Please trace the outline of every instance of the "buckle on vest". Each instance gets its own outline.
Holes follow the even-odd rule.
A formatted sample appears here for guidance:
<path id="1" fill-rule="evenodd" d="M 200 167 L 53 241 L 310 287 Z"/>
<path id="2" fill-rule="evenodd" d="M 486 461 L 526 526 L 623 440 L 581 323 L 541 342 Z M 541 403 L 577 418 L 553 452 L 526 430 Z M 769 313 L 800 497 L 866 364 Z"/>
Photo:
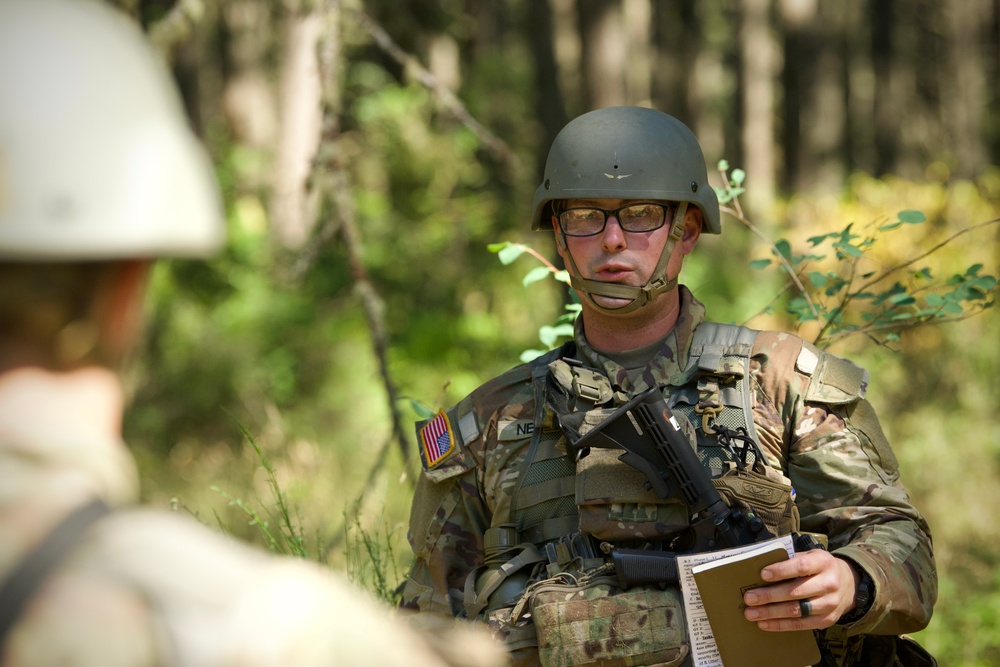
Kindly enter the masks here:
<path id="1" fill-rule="evenodd" d="M 597 371 L 583 366 L 580 361 L 573 359 L 562 359 L 552 363 L 549 367 L 556 382 L 564 388 L 573 397 L 588 403 L 592 408 L 606 403 L 614 396 L 609 379 Z"/>
<path id="2" fill-rule="evenodd" d="M 718 432 L 711 426 L 724 408 L 720 399 L 720 384 L 735 382 L 735 377 L 729 376 L 704 375 L 698 378 L 697 389 L 700 401 L 694 406 L 694 412 L 702 416 L 702 431 L 708 435 L 714 435 Z"/>

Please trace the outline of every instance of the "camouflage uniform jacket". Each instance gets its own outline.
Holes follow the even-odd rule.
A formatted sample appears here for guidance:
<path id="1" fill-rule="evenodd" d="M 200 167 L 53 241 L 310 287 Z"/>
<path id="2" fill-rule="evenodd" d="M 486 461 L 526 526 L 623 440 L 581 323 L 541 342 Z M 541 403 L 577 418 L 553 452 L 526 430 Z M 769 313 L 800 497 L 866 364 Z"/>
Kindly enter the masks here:
<path id="1" fill-rule="evenodd" d="M 764 330 L 757 334 L 749 357 L 754 427 L 769 463 L 788 478 L 795 490 L 802 530 L 828 535 L 830 551 L 855 563 L 873 579 L 876 593 L 868 613 L 847 626 L 847 634 L 871 633 L 893 635 L 919 630 L 928 623 L 936 596 L 937 581 L 930 534 L 926 522 L 911 503 L 899 477 L 897 461 L 860 386 L 850 394 L 821 382 L 825 362 L 836 358 L 789 334 Z M 436 614 L 461 615 L 466 576 L 483 562 L 483 537 L 486 529 L 511 517 L 511 497 L 518 484 L 519 464 L 526 456 L 532 430 L 553 425 L 537 423 L 531 364 L 518 366 L 478 388 L 446 413 L 455 431 L 456 448 L 420 476 L 412 510 L 409 536 L 416 560 L 403 589 L 402 606 Z M 576 356 L 585 365 L 605 372 L 615 390 L 632 397 L 654 385 L 673 385 L 687 364 L 693 332 L 704 321 L 705 309 L 682 285 L 680 315 L 676 325 L 636 382 L 631 381 L 622 367 L 589 347 L 579 320 L 575 336 Z M 851 364 L 865 380 L 868 374 Z"/>

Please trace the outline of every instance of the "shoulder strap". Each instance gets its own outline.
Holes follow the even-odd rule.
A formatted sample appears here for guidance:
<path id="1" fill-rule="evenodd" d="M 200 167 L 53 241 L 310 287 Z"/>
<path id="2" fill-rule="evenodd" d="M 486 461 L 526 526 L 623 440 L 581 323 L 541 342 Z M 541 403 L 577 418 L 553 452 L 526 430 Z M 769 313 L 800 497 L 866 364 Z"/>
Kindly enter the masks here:
<path id="1" fill-rule="evenodd" d="M 694 331 L 685 375 L 687 386 L 697 390 L 697 403 L 689 408 L 691 414 L 686 415 L 697 425 L 700 421 L 704 434 L 711 434 L 710 424 L 717 423 L 732 429 L 745 428 L 747 436 L 753 440 L 761 454 L 753 417 L 753 399 L 750 381 L 750 358 L 758 331 L 743 326 L 703 321 Z"/>
<path id="2" fill-rule="evenodd" d="M 723 364 L 725 356 L 736 356 L 749 358 L 757 331 L 744 326 L 703 321 L 694 331 L 689 356 L 689 369 L 697 367 L 700 372 L 719 373 L 727 370 Z"/>
<path id="3" fill-rule="evenodd" d="M 749 382 L 749 361 L 757 331 L 744 326 L 707 322 L 695 329 L 691 349 L 692 357 L 698 349 L 697 364 L 700 372 L 708 374 L 723 375 L 731 374 L 737 376 L 737 383 L 740 389 L 740 404 L 745 416 L 745 424 L 750 436 L 757 440 L 752 413 L 752 399 Z"/>
<path id="4" fill-rule="evenodd" d="M 27 603 L 48 577 L 72 551 L 92 525 L 111 511 L 101 499 L 96 499 L 73 512 L 55 527 L 32 552 L 28 554 L 0 585 L 0 648 L 4 645 L 7 636 L 20 617 Z"/>

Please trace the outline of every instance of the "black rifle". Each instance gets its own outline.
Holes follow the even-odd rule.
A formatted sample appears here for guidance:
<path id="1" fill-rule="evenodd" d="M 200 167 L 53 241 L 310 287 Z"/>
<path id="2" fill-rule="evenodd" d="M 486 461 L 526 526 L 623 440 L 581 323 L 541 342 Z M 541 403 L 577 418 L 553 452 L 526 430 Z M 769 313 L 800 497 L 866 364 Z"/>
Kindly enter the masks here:
<path id="1" fill-rule="evenodd" d="M 584 435 L 575 437 L 571 429 L 567 429 L 571 450 L 579 455 L 589 448 L 608 448 L 625 450 L 618 459 L 642 472 L 648 480 L 647 486 L 661 498 L 680 497 L 690 510 L 693 542 L 689 552 L 703 552 L 753 543 L 775 537 L 754 513 L 728 507 L 663 399 L 660 389 L 655 386 L 618 409 L 603 422 Z M 676 552 L 615 548 L 611 553 L 620 584 L 625 588 L 636 584 L 677 582 Z"/>

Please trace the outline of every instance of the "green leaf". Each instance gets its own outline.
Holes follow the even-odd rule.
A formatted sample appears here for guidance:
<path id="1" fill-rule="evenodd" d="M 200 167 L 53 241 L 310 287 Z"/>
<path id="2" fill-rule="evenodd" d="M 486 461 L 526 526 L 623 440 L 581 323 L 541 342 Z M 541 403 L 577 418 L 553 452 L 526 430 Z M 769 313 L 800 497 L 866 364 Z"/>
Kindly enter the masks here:
<path id="1" fill-rule="evenodd" d="M 925 302 L 930 306 L 934 308 L 938 308 L 942 306 L 945 302 L 944 298 L 937 294 L 928 294 L 925 298 Z"/>
<path id="2" fill-rule="evenodd" d="M 411 408 L 420 419 L 428 419 L 434 416 L 434 412 L 426 405 L 420 401 L 410 398 L 409 401 Z"/>
<path id="3" fill-rule="evenodd" d="M 835 243 L 835 247 L 842 251 L 846 255 L 854 257 L 860 257 L 863 255 L 863 251 L 858 247 L 846 241 Z"/>
<path id="4" fill-rule="evenodd" d="M 731 183 L 735 186 L 740 186 L 743 182 L 745 180 L 746 174 L 744 170 L 738 168 L 733 170 L 730 176 Z"/>
<path id="5" fill-rule="evenodd" d="M 828 279 L 826 275 L 819 272 L 808 272 L 807 275 L 812 285 L 817 288 L 820 289 L 827 285 Z"/>
<path id="6" fill-rule="evenodd" d="M 571 280 L 568 271 L 564 270 L 560 270 L 554 274 L 555 279 L 566 284 L 570 284 Z"/>
<path id="7" fill-rule="evenodd" d="M 818 245 L 822 243 L 829 238 L 839 236 L 839 234 L 835 233 L 830 233 L 818 236 L 814 236 L 807 239 L 807 242 L 814 246 Z"/>
<path id="8" fill-rule="evenodd" d="M 749 263 L 750 268 L 757 269 L 761 269 L 765 268 L 773 262 L 769 259 L 766 258 L 754 260 Z"/>
<path id="9" fill-rule="evenodd" d="M 884 224 L 879 227 L 879 231 L 888 231 L 902 226 L 903 222 L 899 221 L 894 221 L 896 222 L 888 223 Z"/>
<path id="10" fill-rule="evenodd" d="M 898 217 L 901 222 L 909 224 L 919 224 L 925 222 L 927 218 L 926 218 L 925 214 L 918 210 L 906 210 L 898 212 Z"/>
<path id="11" fill-rule="evenodd" d="M 562 336 L 572 336 L 573 332 L 573 327 L 570 323 L 554 326 L 542 326 L 539 330 L 539 338 L 543 344 L 550 348 L 554 347 L 558 339 Z"/>
<path id="12" fill-rule="evenodd" d="M 523 286 L 527 287 L 536 282 L 538 282 L 546 278 L 551 272 L 547 267 L 541 266 L 532 269 L 529 273 L 525 275 L 522 281 Z"/>
<path id="13" fill-rule="evenodd" d="M 529 349 L 522 352 L 520 356 L 520 361 L 523 363 L 528 363 L 546 352 L 542 350 Z"/>
<path id="14" fill-rule="evenodd" d="M 796 316 L 799 322 L 811 321 L 816 319 L 809 307 L 808 302 L 802 297 L 795 297 L 789 301 L 788 310 L 791 313 Z"/>
<path id="15" fill-rule="evenodd" d="M 790 260 L 791 256 L 791 248 L 790 244 L 787 240 L 783 239 L 778 239 L 775 243 L 775 247 L 778 251 L 781 256 L 787 260 Z"/>
<path id="16" fill-rule="evenodd" d="M 916 299 L 911 295 L 904 292 L 905 293 L 894 294 L 888 298 L 890 303 L 897 305 L 909 305 L 915 303 Z"/>
<path id="17" fill-rule="evenodd" d="M 728 171 L 730 167 L 728 161 L 724 159 L 720 159 L 717 165 L 717 169 L 721 171 Z"/>
<path id="18" fill-rule="evenodd" d="M 992 276 L 979 276 L 971 284 L 971 286 L 984 292 L 989 292 L 997 286 L 997 279 Z"/>
<path id="19" fill-rule="evenodd" d="M 502 264 L 509 265 L 524 253 L 526 249 L 522 246 L 517 244 L 510 244 L 498 251 L 499 258 Z"/>

